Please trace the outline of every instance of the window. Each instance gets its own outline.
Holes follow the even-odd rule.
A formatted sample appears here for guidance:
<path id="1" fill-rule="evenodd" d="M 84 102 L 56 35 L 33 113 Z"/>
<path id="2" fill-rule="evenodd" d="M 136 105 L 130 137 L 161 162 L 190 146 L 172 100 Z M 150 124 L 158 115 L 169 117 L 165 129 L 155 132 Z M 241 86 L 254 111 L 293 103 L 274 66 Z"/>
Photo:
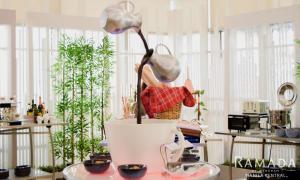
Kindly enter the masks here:
<path id="1" fill-rule="evenodd" d="M 200 33 L 193 33 L 189 34 L 184 34 L 178 38 L 180 43 L 176 43 L 176 44 L 178 51 L 178 58 L 180 62 L 181 69 L 181 73 L 179 77 L 176 81 L 176 85 L 181 86 L 182 86 L 184 82 L 188 77 L 193 80 L 193 83 L 194 89 L 200 89 L 200 82 L 201 74 L 200 76 L 201 69 L 200 71 L 201 65 L 201 57 L 200 46 L 201 42 Z M 189 70 L 189 74 L 187 74 L 187 69 Z"/>
<path id="2" fill-rule="evenodd" d="M 268 94 L 268 99 L 273 101 L 270 101 L 270 107 L 273 109 L 279 109 L 283 107 L 278 103 L 277 96 L 277 90 L 280 85 L 286 82 L 290 82 L 295 83 L 295 66 L 296 62 L 295 51 L 295 42 L 294 44 L 295 34 L 294 36 L 295 31 L 293 23 L 287 22 L 288 23 L 274 24 L 269 25 L 268 30 L 268 37 L 266 57 L 266 62 L 268 70 L 267 78 L 268 85 L 267 89 L 269 93 Z"/>
<path id="3" fill-rule="evenodd" d="M 10 85 L 10 66 L 11 68 L 9 61 L 10 63 L 10 29 L 8 25 L 2 25 L 0 24 L 0 67 L 1 67 L 0 74 L 0 87 L 1 85 L 0 93 L 0 97 L 2 96 L 6 98 L 6 101 L 9 95 Z"/>
<path id="4" fill-rule="evenodd" d="M 284 22 L 280 23 L 264 25 L 254 27 L 234 29 L 230 30 L 230 93 L 230 109 L 229 113 L 242 113 L 242 102 L 248 100 L 267 100 L 270 104 L 270 109 L 274 110 L 284 108 L 278 103 L 277 96 L 277 90 L 282 83 L 289 82 L 295 83 L 295 65 L 296 61 L 294 44 L 295 34 L 294 24 L 291 22 Z M 251 157 L 260 157 L 260 153 L 257 150 L 260 146 L 252 145 L 243 145 L 243 147 L 239 146 L 236 147 L 236 155 Z M 276 159 L 280 158 L 285 160 L 293 158 L 295 152 L 293 148 L 286 148 L 284 152 L 279 148 L 282 148 L 277 146 L 272 148 L 272 158 Z M 295 119 L 295 109 L 291 114 L 292 125 Z"/>
<path id="5" fill-rule="evenodd" d="M 48 49 L 48 41 L 47 34 L 48 36 L 47 28 L 41 27 L 33 27 L 32 30 L 32 34 L 33 56 L 32 69 L 33 75 L 32 79 L 33 91 L 33 97 L 36 103 L 39 96 L 41 96 L 44 102 L 49 102 L 48 97 L 48 92 L 52 89 L 49 89 L 48 83 L 50 79 L 49 78 L 49 70 L 50 70 L 49 66 Z M 46 104 L 46 107 L 48 107 L 48 104 Z"/>
<path id="6" fill-rule="evenodd" d="M 271 24 L 268 26 L 254 28 L 231 30 L 231 68 L 230 74 L 231 102 L 231 112 L 241 112 L 241 105 L 244 100 L 269 100 L 271 109 L 277 109 L 282 107 L 277 100 L 277 90 L 280 85 L 285 82 L 295 82 L 295 65 L 294 32 L 293 24 L 289 22 L 287 23 L 275 24 Z M 263 35 L 266 34 L 267 38 Z"/>
<path id="7" fill-rule="evenodd" d="M 11 82 L 10 76 L 11 78 L 10 72 L 11 74 L 10 67 L 10 51 L 11 53 L 10 46 L 10 26 L 0 24 L 0 88 L 0 95 L 1 99 L 3 97 L 5 101 L 9 100 L 10 92 L 10 80 Z M 11 139 L 6 136 L 0 136 L 0 166 L 2 167 L 8 163 L 10 158 L 7 153 L 8 152 L 10 148 L 8 145 Z"/>
<path id="8" fill-rule="evenodd" d="M 224 126 L 224 122 L 220 120 L 224 119 L 224 81 L 221 80 L 224 78 L 224 61 L 223 52 L 224 50 L 222 45 L 224 40 L 224 32 L 216 32 L 214 33 L 209 33 L 208 36 L 208 50 L 208 88 L 205 93 L 208 97 L 207 107 L 208 111 L 208 125 L 211 127 L 212 131 L 222 131 Z"/>
<path id="9" fill-rule="evenodd" d="M 259 46 L 259 32 L 257 28 L 250 28 L 248 29 L 242 29 L 232 30 L 231 49 L 231 59 L 230 63 L 231 67 L 230 76 L 231 87 L 230 94 L 231 92 L 232 101 L 230 111 L 233 112 L 241 112 L 241 103 L 246 100 L 253 99 L 259 99 L 259 80 L 262 80 L 259 73 L 260 61 L 259 57 L 260 53 Z"/>
<path id="10" fill-rule="evenodd" d="M 18 108 L 18 112 L 22 114 L 25 114 L 27 110 L 27 102 L 29 101 L 27 98 L 29 94 L 28 89 L 27 80 L 28 74 L 27 76 L 28 70 L 28 61 L 27 36 L 27 31 L 26 27 L 22 26 L 17 26 L 16 29 L 16 53 L 17 73 L 17 90 Z"/>

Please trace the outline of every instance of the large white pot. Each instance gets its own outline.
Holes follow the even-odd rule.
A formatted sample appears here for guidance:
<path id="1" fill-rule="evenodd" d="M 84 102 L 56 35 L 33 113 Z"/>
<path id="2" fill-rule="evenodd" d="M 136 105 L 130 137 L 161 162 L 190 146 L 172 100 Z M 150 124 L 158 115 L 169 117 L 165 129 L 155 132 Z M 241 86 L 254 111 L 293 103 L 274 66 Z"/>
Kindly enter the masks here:
<path id="1" fill-rule="evenodd" d="M 180 148 L 177 153 L 173 158 L 174 161 L 178 160 L 183 152 L 183 137 L 182 133 L 177 130 L 175 121 L 165 120 L 159 120 L 151 119 L 143 120 L 141 124 L 136 124 L 136 119 L 126 119 L 124 120 L 113 120 L 105 123 L 106 139 L 107 137 L 108 145 L 111 154 L 113 163 L 117 166 L 123 164 L 131 164 L 133 163 L 146 164 L 148 168 L 147 172 L 157 172 L 161 171 L 164 166 L 164 162 L 161 156 L 160 149 L 162 145 L 174 142 L 175 134 L 179 135 L 179 142 Z"/>

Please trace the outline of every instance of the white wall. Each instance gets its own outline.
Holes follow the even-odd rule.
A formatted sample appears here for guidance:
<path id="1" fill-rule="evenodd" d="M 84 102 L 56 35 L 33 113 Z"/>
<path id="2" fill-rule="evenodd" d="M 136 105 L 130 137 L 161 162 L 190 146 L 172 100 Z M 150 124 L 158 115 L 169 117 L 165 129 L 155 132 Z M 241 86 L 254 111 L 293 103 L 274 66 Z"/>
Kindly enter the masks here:
<path id="1" fill-rule="evenodd" d="M 207 0 L 177 0 L 179 9 L 174 11 L 170 11 L 170 0 L 132 0 L 136 6 L 137 11 L 141 12 L 143 16 L 143 28 L 145 31 L 162 32 L 168 32 L 180 31 L 190 32 L 200 30 L 207 31 Z M 0 0 L 0 8 L 16 10 L 17 23 L 22 24 L 26 20 L 27 12 L 37 12 L 57 14 L 76 16 L 99 17 L 103 9 L 109 5 L 120 1 L 118 0 Z"/>
<path id="2" fill-rule="evenodd" d="M 26 12 L 42 12 L 59 14 L 81 16 L 98 17 L 103 8 L 112 3 L 119 2 L 119 0 L 0 0 L 0 8 L 17 10 L 17 22 L 21 23 L 25 20 Z M 294 5 L 295 4 L 300 4 L 300 0 L 211 0 L 212 4 L 212 18 L 214 27 L 223 27 L 224 23 L 224 19 L 226 16 L 230 16 L 257 11 Z M 132 0 L 146 16 L 156 16 L 160 18 L 148 18 L 149 26 L 156 26 L 155 20 L 161 21 L 168 17 L 168 12 L 170 0 Z M 181 7 L 190 11 L 195 11 L 196 14 L 203 12 L 200 4 L 208 0 L 176 0 L 178 7 Z M 200 22 L 193 21 L 192 25 Z M 186 22 L 191 22 L 190 17 Z"/>
<path id="3" fill-rule="evenodd" d="M 291 6 L 296 4 L 300 4 L 300 0 L 211 0 L 212 2 L 212 15 L 213 27 L 216 29 L 224 26 L 226 16 L 232 16 L 247 13 L 276 8 Z"/>

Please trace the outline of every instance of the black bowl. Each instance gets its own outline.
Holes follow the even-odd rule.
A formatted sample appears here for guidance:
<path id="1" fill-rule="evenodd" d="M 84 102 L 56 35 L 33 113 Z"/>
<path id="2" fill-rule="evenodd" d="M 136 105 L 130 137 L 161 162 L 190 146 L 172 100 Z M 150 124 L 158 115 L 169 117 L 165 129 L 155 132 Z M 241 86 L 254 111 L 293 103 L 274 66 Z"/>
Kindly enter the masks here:
<path id="1" fill-rule="evenodd" d="M 97 159 L 95 160 L 99 159 L 112 160 L 111 157 L 110 153 L 92 153 L 94 154 L 90 154 L 90 160 L 94 160 Z"/>
<path id="2" fill-rule="evenodd" d="M 9 170 L 7 169 L 0 169 L 0 179 L 7 179 L 9 176 Z"/>
<path id="3" fill-rule="evenodd" d="M 15 175 L 18 177 L 22 177 L 29 176 L 31 172 L 31 167 L 28 165 L 23 165 L 21 166 L 17 166 L 14 171 Z"/>
<path id="4" fill-rule="evenodd" d="M 122 165 L 118 166 L 118 170 L 120 175 L 124 178 L 127 179 L 137 179 L 141 178 L 145 175 L 147 170 L 147 166 L 142 164 L 124 164 L 126 165 Z"/>
<path id="5" fill-rule="evenodd" d="M 200 156 L 195 154 L 183 154 L 181 158 L 180 159 L 181 162 L 198 162 L 200 160 Z"/>
<path id="6" fill-rule="evenodd" d="M 85 160 L 83 164 L 84 164 L 85 169 L 89 172 L 95 174 L 99 174 L 103 173 L 109 168 L 111 160 L 110 162 L 110 160 L 98 159 L 100 160 L 95 159 L 93 160 Z"/>

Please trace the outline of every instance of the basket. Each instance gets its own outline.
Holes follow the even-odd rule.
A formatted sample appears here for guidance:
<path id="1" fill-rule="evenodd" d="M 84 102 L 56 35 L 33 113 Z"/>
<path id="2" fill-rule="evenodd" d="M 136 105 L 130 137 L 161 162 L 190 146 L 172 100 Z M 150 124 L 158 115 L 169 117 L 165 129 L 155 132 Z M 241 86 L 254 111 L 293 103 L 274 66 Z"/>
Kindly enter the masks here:
<path id="1" fill-rule="evenodd" d="M 179 103 L 175 105 L 169 109 L 163 112 L 154 114 L 154 118 L 159 119 L 170 119 L 168 120 L 174 119 L 178 119 L 180 118 L 181 110 L 182 103 Z"/>

